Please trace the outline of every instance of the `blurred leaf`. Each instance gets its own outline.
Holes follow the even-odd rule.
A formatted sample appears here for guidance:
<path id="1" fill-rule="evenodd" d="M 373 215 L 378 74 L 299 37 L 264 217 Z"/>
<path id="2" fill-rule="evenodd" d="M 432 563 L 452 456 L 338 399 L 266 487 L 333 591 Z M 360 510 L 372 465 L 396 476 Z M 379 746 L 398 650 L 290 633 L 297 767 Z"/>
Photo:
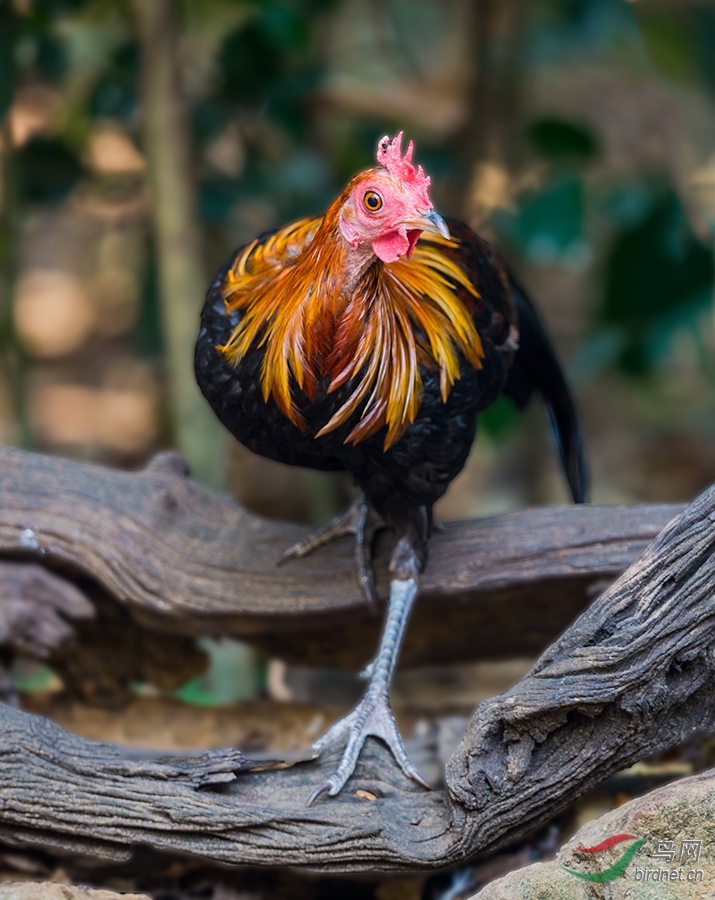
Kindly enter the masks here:
<path id="1" fill-rule="evenodd" d="M 274 46 L 286 52 L 295 51 L 302 51 L 307 48 L 310 36 L 309 27 L 309 22 L 304 9 L 302 15 L 298 5 L 294 6 L 285 2 L 273 2 L 273 0 L 265 0 L 260 4 L 262 24 L 265 31 L 272 39 Z"/>
<path id="2" fill-rule="evenodd" d="M 649 360 L 656 361 L 668 358 L 672 351 L 673 338 L 677 334 L 688 331 L 697 336 L 701 323 L 702 315 L 710 307 L 712 292 L 709 285 L 704 287 L 681 304 L 670 311 L 656 322 L 650 333 L 648 342 Z"/>
<path id="3" fill-rule="evenodd" d="M 662 189 L 656 194 L 651 211 L 638 226 L 622 231 L 616 238 L 606 261 L 605 288 L 599 318 L 604 325 L 620 327 L 627 338 L 619 360 L 631 372 L 644 372 L 650 368 L 657 343 L 662 344 L 662 334 L 680 326 L 710 296 L 713 279 L 713 260 L 711 251 L 696 237 L 688 223 L 677 195 L 670 189 Z"/>
<path id="4" fill-rule="evenodd" d="M 601 328 L 592 336 L 586 339 L 569 366 L 569 377 L 575 381 L 583 382 L 594 378 L 604 370 L 618 362 L 622 355 L 626 344 L 625 336 L 620 328 L 612 327 L 610 328 Z"/>
<path id="5" fill-rule="evenodd" d="M 705 6 L 694 11 L 695 32 L 698 55 L 698 61 L 704 77 L 705 82 L 709 87 L 711 95 L 715 97 L 715 53 L 713 49 L 715 45 L 715 9 L 711 6 Z"/>
<path id="6" fill-rule="evenodd" d="M 220 50 L 218 62 L 222 78 L 222 90 L 229 98 L 250 106 L 259 107 L 269 99 L 274 85 L 280 80 L 284 72 L 284 62 L 279 50 L 260 23 L 254 21 L 237 29 L 226 37 Z"/>
<path id="7" fill-rule="evenodd" d="M 604 197 L 598 198 L 597 206 L 600 213 L 605 214 L 619 229 L 633 228 L 643 222 L 651 212 L 656 201 L 652 187 L 642 182 L 630 181 L 612 190 L 607 191 Z"/>
<path id="8" fill-rule="evenodd" d="M 657 10 L 644 8 L 641 14 L 637 16 L 650 60 L 660 72 L 672 78 L 681 79 L 691 79 L 697 76 L 696 60 L 698 55 L 696 37 L 691 17 L 669 9 Z"/>
<path id="9" fill-rule="evenodd" d="M 496 441 L 503 440 L 515 431 L 523 421 L 522 417 L 514 403 L 504 395 L 501 395 L 492 405 L 479 414 L 479 429 Z"/>
<path id="10" fill-rule="evenodd" d="M 200 97 L 191 109 L 192 129 L 196 142 L 200 146 L 204 145 L 223 130 L 228 122 L 235 118 L 234 110 L 226 103 L 219 100 L 212 96 Z"/>
<path id="11" fill-rule="evenodd" d="M 17 659 L 13 662 L 10 674 L 13 686 L 18 692 L 29 693 L 46 690 L 57 680 L 57 675 L 50 667 L 42 663 L 27 659 Z"/>
<path id="12" fill-rule="evenodd" d="M 552 265 L 557 264 L 578 266 L 587 260 L 589 250 L 585 242 L 583 225 L 584 211 L 584 189 L 582 179 L 574 177 L 559 177 L 552 180 L 539 190 L 526 195 L 523 199 L 517 217 L 502 217 L 502 230 L 532 262 L 541 265 Z"/>
<path id="13" fill-rule="evenodd" d="M 624 231 L 616 237 L 607 261 L 606 274 L 606 286 L 602 315 L 604 322 L 622 324 L 636 329 L 656 319 L 680 305 L 684 300 L 712 282 L 713 266 L 710 250 L 695 236 L 685 217 L 678 196 L 671 190 L 666 190 L 658 196 L 650 213 L 639 226 Z"/>
<path id="14" fill-rule="evenodd" d="M 639 38 L 639 31 L 634 18 L 633 4 L 622 0 L 541 0 L 533 5 L 537 17 L 544 16 L 549 25 L 536 30 L 533 40 L 538 57 L 551 63 L 558 57 L 582 57 L 586 54 L 596 54 Z"/>
<path id="15" fill-rule="evenodd" d="M 28 13 L 14 16 L 17 24 L 16 32 L 15 53 L 18 67 L 34 69 L 46 82 L 58 82 L 64 77 L 68 69 L 69 55 L 66 41 L 62 35 L 54 26 L 54 16 L 61 12 L 57 5 L 50 0 L 46 3 L 30 5 Z M 11 5 L 5 0 L 5 5 Z"/>
<path id="16" fill-rule="evenodd" d="M 185 702 L 200 706 L 212 706 L 228 704 L 241 700 L 252 699 L 259 695 L 265 684 L 265 667 L 258 664 L 257 653 L 242 642 L 230 639 L 201 638 L 198 645 L 210 656 L 210 669 L 202 675 L 190 680 L 173 694 Z"/>
<path id="17" fill-rule="evenodd" d="M 35 137 L 19 149 L 15 154 L 20 196 L 27 201 L 34 203 L 53 203 L 62 200 L 75 185 L 84 172 L 79 159 L 57 138 Z"/>
<path id="18" fill-rule="evenodd" d="M 88 111 L 91 116 L 100 117 L 111 117 L 129 120 L 135 112 L 138 105 L 139 89 L 140 56 L 138 44 L 131 42 L 117 49 L 112 55 L 105 70 L 95 84 L 88 101 Z"/>
<path id="19" fill-rule="evenodd" d="M 557 118 L 545 117 L 532 122 L 527 129 L 528 136 L 537 152 L 546 159 L 560 161 L 590 161 L 597 157 L 599 153 L 598 143 L 593 133 L 586 127 L 578 124 Z"/>
<path id="20" fill-rule="evenodd" d="M 165 353 L 165 345 L 161 317 L 156 251 L 153 239 L 149 235 L 147 239 L 146 252 L 142 274 L 139 314 L 134 333 L 134 339 L 137 352 L 147 358 L 162 358 Z"/>
<path id="21" fill-rule="evenodd" d="M 41 2 L 35 4 L 36 8 L 45 16 L 49 18 L 59 17 L 64 15 L 78 12 L 88 5 L 93 0 L 41 0 Z"/>
<path id="22" fill-rule="evenodd" d="M 342 188 L 355 173 L 374 165 L 376 144 L 380 137 L 388 131 L 384 122 L 374 117 L 357 118 L 344 113 L 337 112 L 332 121 L 333 131 L 329 155 L 337 182 L 336 187 Z"/>
<path id="23" fill-rule="evenodd" d="M 15 77 L 15 50 L 16 16 L 10 3 L 0 3 L 0 120 L 3 119 L 12 102 Z"/>
<path id="24" fill-rule="evenodd" d="M 307 0 L 291 3 L 284 0 L 267 0 L 254 6 L 254 17 L 238 27 L 225 38 L 218 55 L 218 67 L 220 72 L 221 94 L 225 99 L 267 115 L 297 141 L 304 141 L 310 125 L 310 110 L 325 63 L 323 48 L 312 45 L 315 34 L 314 9 L 323 5 Z"/>
<path id="25" fill-rule="evenodd" d="M 229 214 L 235 203 L 242 193 L 241 183 L 237 180 L 218 175 L 211 176 L 200 181 L 198 203 L 200 216 L 206 222 L 210 223 L 223 222 Z"/>
<path id="26" fill-rule="evenodd" d="M 69 59 L 66 45 L 62 39 L 45 28 L 36 28 L 35 35 L 34 62 L 41 76 L 48 82 L 60 82 L 67 72 Z"/>

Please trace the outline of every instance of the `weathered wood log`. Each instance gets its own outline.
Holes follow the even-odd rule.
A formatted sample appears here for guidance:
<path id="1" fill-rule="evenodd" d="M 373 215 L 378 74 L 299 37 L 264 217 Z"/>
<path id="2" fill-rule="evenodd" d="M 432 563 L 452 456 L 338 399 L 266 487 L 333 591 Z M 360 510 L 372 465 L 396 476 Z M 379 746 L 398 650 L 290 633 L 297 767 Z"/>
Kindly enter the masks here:
<path id="1" fill-rule="evenodd" d="M 172 453 L 157 457 L 143 472 L 130 473 L 0 448 L 0 556 L 31 560 L 77 581 L 99 610 L 93 623 L 76 622 L 77 646 L 100 646 L 99 657 L 112 648 L 100 641 L 103 620 L 111 624 L 112 638 L 126 615 L 147 627 L 155 646 L 157 633 L 233 635 L 247 640 L 288 661 L 358 669 L 372 655 L 382 617 L 369 614 L 356 582 L 351 541 L 345 540 L 307 558 L 276 567 L 278 555 L 305 532 L 301 526 L 272 523 L 247 513 L 229 497 L 204 488 L 187 478 L 184 463 Z M 598 590 L 624 570 L 680 508 L 666 505 L 625 507 L 559 507 L 530 510 L 475 522 L 453 523 L 434 537 L 431 557 L 400 660 L 403 666 L 535 654 L 567 626 Z M 385 595 L 387 540 L 378 541 L 377 566 L 378 589 Z M 99 689 L 85 684 L 85 695 Z"/>
<path id="2" fill-rule="evenodd" d="M 450 807 L 445 791 L 424 794 L 392 767 L 386 750 L 376 744 L 363 753 L 363 770 L 348 792 L 333 803 L 309 809 L 305 805 L 311 783 L 337 761 L 335 752 L 316 764 L 255 772 L 268 763 L 248 759 L 236 750 L 208 751 L 197 757 L 137 757 L 136 752 L 78 738 L 46 719 L 4 706 L 0 708 L 0 840 L 10 844 L 36 844 L 115 859 L 128 858 L 134 845 L 143 844 L 166 851 L 194 853 L 219 862 L 326 866 L 343 870 L 365 868 L 375 858 L 390 868 L 419 867 L 426 864 L 420 841 L 441 836 L 450 826 Z M 411 746 L 415 762 L 429 773 L 429 756 L 434 757 L 434 741 L 423 740 Z M 229 785 L 215 786 L 234 778 L 241 789 L 236 794 Z M 405 860 L 401 847 L 412 844 L 411 860 Z M 242 772 L 254 770 L 250 780 L 242 780 Z"/>
<path id="3" fill-rule="evenodd" d="M 306 797 L 335 767 L 340 750 L 290 768 L 250 771 L 257 765 L 233 750 L 214 751 L 195 758 L 137 758 L 111 745 L 93 743 L 70 734 L 43 718 L 0 706 L 0 840 L 56 846 L 74 851 L 123 858 L 138 844 L 233 864 L 294 865 L 330 870 L 419 870 L 445 866 L 523 835 L 591 787 L 634 760 L 674 744 L 715 723 L 715 487 L 706 492 L 665 528 L 642 557 L 544 653 L 532 671 L 510 691 L 479 706 L 459 748 L 446 767 L 446 788 L 427 793 L 403 776 L 382 744 L 369 738 L 354 775 L 340 796 L 305 808 Z M 429 773 L 439 760 L 439 734 L 430 733 L 413 742 L 408 751 L 419 768 Z"/>
<path id="4" fill-rule="evenodd" d="M 71 582 L 56 576 L 38 564 L 0 561 L 0 667 L 0 698 L 15 705 L 19 702 L 5 664 L 18 654 L 39 659 L 48 659 L 50 655 L 74 636 L 71 620 L 92 618 L 94 607 Z"/>
<path id="5" fill-rule="evenodd" d="M 45 658 L 73 635 L 71 621 L 92 618 L 94 611 L 93 606 L 77 587 L 65 579 L 59 578 L 37 564 L 0 561 L 0 645 L 37 658 Z"/>
<path id="6" fill-rule="evenodd" d="M 207 658 L 189 637 L 145 628 L 135 621 L 127 610 L 109 602 L 89 584 L 83 584 L 83 591 L 71 580 L 57 575 L 37 563 L 0 561 L 0 650 L 6 658 L 18 655 L 49 661 L 73 693 L 91 703 L 114 706 L 127 701 L 132 681 L 145 681 L 167 690 L 175 689 L 206 669 Z M 4 688 L 5 697 L 14 700 L 11 684 L 6 677 Z"/>
<path id="7" fill-rule="evenodd" d="M 447 765 L 447 781 L 454 800 L 471 813 L 469 842 L 481 847 L 502 844 L 506 833 L 525 833 L 589 788 L 643 756 L 670 747 L 697 732 L 715 728 L 715 485 L 698 497 L 683 514 L 669 524 L 635 564 L 544 652 L 530 673 L 511 690 L 479 706 L 465 734 L 462 744 Z"/>

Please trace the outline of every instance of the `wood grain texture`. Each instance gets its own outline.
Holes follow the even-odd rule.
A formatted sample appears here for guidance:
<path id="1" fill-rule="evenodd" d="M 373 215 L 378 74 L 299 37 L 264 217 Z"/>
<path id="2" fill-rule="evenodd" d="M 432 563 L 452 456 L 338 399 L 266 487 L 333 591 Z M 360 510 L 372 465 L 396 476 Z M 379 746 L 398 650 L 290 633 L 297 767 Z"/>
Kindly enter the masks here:
<path id="1" fill-rule="evenodd" d="M 68 580 L 58 577 L 36 563 L 0 561 L 0 645 L 36 658 L 47 658 L 50 654 L 73 636 L 72 622 L 94 617 L 94 607 L 82 592 Z"/>
<path id="2" fill-rule="evenodd" d="M 542 654 L 530 673 L 511 690 L 478 706 L 459 748 L 448 763 L 446 775 L 451 794 L 458 803 L 471 812 L 468 843 L 487 848 L 504 842 L 505 828 L 512 835 L 530 830 L 594 785 L 642 757 L 670 747 L 699 731 L 712 731 L 715 723 L 715 489 L 711 487 L 670 523 L 644 553 L 573 625 Z"/>
<path id="3" fill-rule="evenodd" d="M 356 582 L 351 542 L 345 539 L 307 558 L 275 567 L 280 553 L 305 533 L 301 526 L 269 522 L 248 513 L 229 497 L 209 490 L 188 479 L 183 462 L 173 454 L 161 455 L 142 472 L 130 473 L 0 448 L 0 555 L 36 561 L 70 577 L 88 576 L 98 589 L 149 628 L 166 633 L 231 635 L 243 638 L 288 661 L 357 669 L 372 656 L 382 619 L 368 612 Z M 680 508 L 665 505 L 625 507 L 556 507 L 528 510 L 479 521 L 448 524 L 444 533 L 434 535 L 432 553 L 400 660 L 403 666 L 536 654 L 588 604 L 594 592 L 621 573 Z M 377 549 L 378 590 L 385 597 L 389 538 L 385 534 Z"/>
<path id="4" fill-rule="evenodd" d="M 264 761 L 251 760 L 235 749 L 207 751 L 198 756 L 152 757 L 72 735 L 46 719 L 0 705 L 0 839 L 10 844 L 36 844 L 114 859 L 126 859 L 137 843 L 168 852 L 188 852 L 219 862 L 285 865 L 310 865 L 345 870 L 370 867 L 391 868 L 434 867 L 451 842 L 452 815 L 446 791 L 424 792 L 393 768 L 387 750 L 373 743 L 362 756 L 362 773 L 336 801 L 306 809 L 308 793 L 337 761 L 333 752 L 320 761 L 278 770 L 255 772 L 247 779 L 241 774 L 269 764 Z M 415 762 L 429 772 L 428 757 L 434 755 L 434 742 L 425 739 L 411 746 Z M 381 798 L 372 802 L 355 794 L 359 788 Z"/>
<path id="5" fill-rule="evenodd" d="M 86 580 L 82 587 L 34 562 L 0 560 L 0 696 L 16 704 L 17 698 L 4 665 L 17 656 L 34 658 L 49 662 L 75 696 L 92 703 L 115 707 L 130 699 L 132 682 L 144 681 L 167 690 L 176 689 L 189 679 L 205 670 L 208 660 L 190 637 L 141 627 L 120 604 L 110 602 Z"/>
<path id="6" fill-rule="evenodd" d="M 288 768 L 229 749 L 168 758 L 79 738 L 41 717 L 0 705 L 0 840 L 66 848 L 84 854 L 127 858 L 137 844 L 232 864 L 291 865 L 334 871 L 424 870 L 445 866 L 516 839 L 619 769 L 715 724 L 715 486 L 669 523 L 634 564 L 546 650 L 532 670 L 507 693 L 479 705 L 445 771 L 445 786 L 428 792 L 404 778 L 381 743 L 369 738 L 346 790 L 307 809 L 306 797 L 336 766 L 339 748 L 316 760 L 297 762 Z M 241 622 L 260 601 L 260 584 L 271 585 L 274 531 L 284 538 L 292 532 L 246 517 L 233 503 L 191 484 L 162 465 L 135 476 L 16 455 L 13 462 L 27 466 L 26 494 L 3 479 L 0 533 L 5 548 L 16 553 L 22 548 L 19 529 L 30 529 L 38 545 L 30 548 L 34 556 L 87 572 L 133 614 L 156 613 L 154 621 Z M 461 607 L 478 606 L 496 584 L 527 597 L 547 570 L 551 582 L 598 575 L 640 541 L 657 516 L 668 518 L 671 507 L 631 511 L 597 509 L 536 511 L 462 527 L 472 529 L 472 553 L 482 565 L 450 558 L 454 549 L 445 537 L 435 555 L 430 591 L 435 589 L 435 571 L 443 575 L 442 598 L 461 597 Z M 347 618 L 350 608 L 325 571 L 347 584 L 349 565 L 327 559 L 307 564 L 314 575 L 293 593 L 267 587 L 278 622 L 331 609 Z M 410 743 L 408 750 L 417 767 L 438 785 L 445 741 L 438 725 Z M 217 588 L 234 583 L 239 558 L 248 588 L 235 600 L 232 613 Z M 171 496 L 174 515 L 162 518 L 155 508 Z M 24 522 L 16 512 L 22 500 Z"/>

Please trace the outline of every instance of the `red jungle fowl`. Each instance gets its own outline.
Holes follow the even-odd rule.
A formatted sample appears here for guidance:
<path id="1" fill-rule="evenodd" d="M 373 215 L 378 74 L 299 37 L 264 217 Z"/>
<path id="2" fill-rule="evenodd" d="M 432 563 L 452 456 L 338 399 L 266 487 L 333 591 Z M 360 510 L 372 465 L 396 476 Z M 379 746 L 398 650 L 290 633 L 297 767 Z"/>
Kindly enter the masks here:
<path id="1" fill-rule="evenodd" d="M 375 519 L 394 531 L 396 540 L 390 563 L 391 584 L 387 615 L 377 655 L 363 673 L 370 683 L 360 704 L 313 745 L 317 754 L 342 739 L 348 739 L 337 771 L 310 797 L 309 804 L 324 792 L 337 795 L 352 773 L 367 736 L 382 738 L 405 774 L 425 785 L 406 753 L 389 704 L 389 690 L 408 615 L 427 561 L 433 506 L 463 467 L 475 436 L 477 415 L 504 392 L 523 408 L 535 390 L 544 395 L 574 501 L 585 501 L 587 478 L 577 414 L 552 346 L 534 307 L 492 247 L 461 222 L 445 221 L 434 209 L 428 193 L 430 178 L 412 164 L 413 144 L 401 156 L 401 134 L 378 142 L 376 166 L 356 175 L 322 217 L 307 219 L 263 235 L 235 253 L 219 273 L 207 293 L 195 355 L 195 372 L 202 392 L 226 428 L 251 451 L 287 464 L 350 473 L 356 486 L 354 503 L 346 513 L 288 550 L 286 556 L 300 557 L 347 532 L 355 535 L 358 578 L 369 602 L 375 602 L 370 547 Z"/>

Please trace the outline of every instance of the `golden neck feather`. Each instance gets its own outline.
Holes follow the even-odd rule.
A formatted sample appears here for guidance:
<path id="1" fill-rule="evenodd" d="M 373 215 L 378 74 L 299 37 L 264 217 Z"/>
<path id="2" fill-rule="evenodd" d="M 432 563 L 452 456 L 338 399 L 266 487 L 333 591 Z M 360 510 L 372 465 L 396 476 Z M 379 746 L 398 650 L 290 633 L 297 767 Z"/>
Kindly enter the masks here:
<path id="1" fill-rule="evenodd" d="M 458 286 L 478 296 L 462 269 L 439 249 L 451 243 L 434 235 L 419 240 L 409 261 L 404 257 L 389 265 L 356 256 L 338 230 L 338 215 L 346 194 L 341 195 L 322 219 L 302 220 L 244 248 L 227 274 L 223 291 L 228 311 L 241 310 L 244 315 L 227 343 L 218 349 L 231 364 L 237 365 L 252 346 L 265 347 L 260 378 L 264 400 L 272 396 L 287 418 L 302 430 L 306 423 L 293 402 L 292 382 L 312 400 L 316 400 L 320 381 L 327 378 L 329 393 L 348 382 L 354 386 L 347 399 L 315 436 L 325 435 L 346 422 L 362 407 L 361 416 L 345 440 L 356 444 L 386 426 L 385 451 L 396 442 L 417 414 L 422 394 L 420 367 L 439 368 L 442 399 L 446 399 L 453 384 L 459 377 L 459 351 L 476 368 L 480 368 L 484 350 L 470 314 L 457 295 Z"/>

